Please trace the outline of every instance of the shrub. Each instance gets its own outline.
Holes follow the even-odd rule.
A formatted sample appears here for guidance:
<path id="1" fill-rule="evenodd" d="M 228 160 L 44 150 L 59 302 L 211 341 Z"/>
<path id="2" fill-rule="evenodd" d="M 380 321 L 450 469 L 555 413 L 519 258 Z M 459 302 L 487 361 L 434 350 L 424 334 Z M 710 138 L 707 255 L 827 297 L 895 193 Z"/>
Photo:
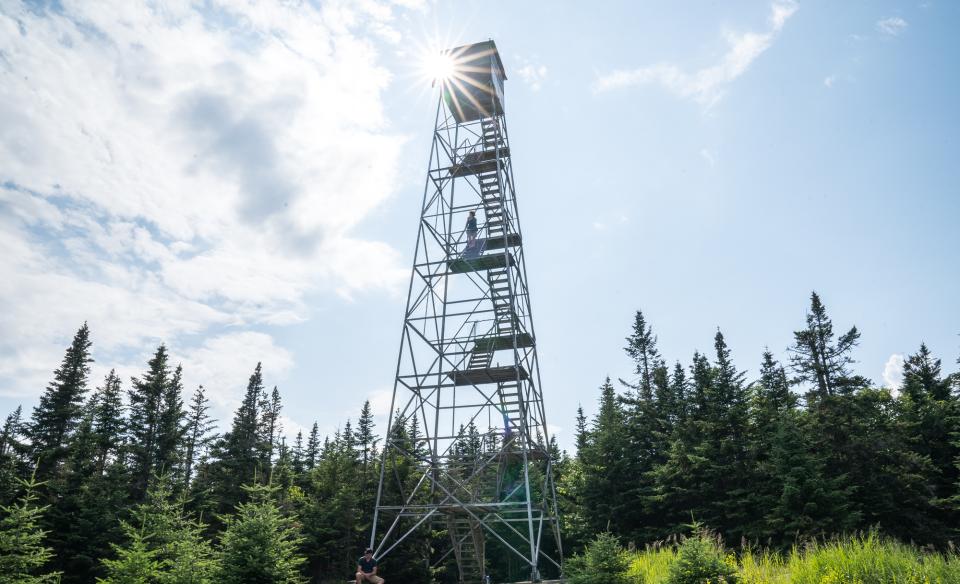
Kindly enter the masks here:
<path id="1" fill-rule="evenodd" d="M 713 584 L 724 583 L 729 584 L 738 582 L 736 558 L 726 555 L 718 537 L 696 523 L 694 529 L 694 534 L 684 540 L 680 546 L 675 561 L 670 565 L 667 584 Z"/>
<path id="2" fill-rule="evenodd" d="M 583 553 L 570 558 L 566 564 L 567 580 L 569 584 L 626 584 L 630 582 L 627 575 L 627 571 L 629 567 L 629 558 L 615 537 L 609 533 L 601 533 L 592 542 L 588 543 Z"/>

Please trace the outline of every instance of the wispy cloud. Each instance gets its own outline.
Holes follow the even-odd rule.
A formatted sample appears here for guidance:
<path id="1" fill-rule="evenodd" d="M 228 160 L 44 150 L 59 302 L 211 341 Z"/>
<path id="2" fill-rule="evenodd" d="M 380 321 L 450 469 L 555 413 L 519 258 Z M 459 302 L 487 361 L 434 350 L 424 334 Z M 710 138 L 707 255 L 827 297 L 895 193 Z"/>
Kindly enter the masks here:
<path id="1" fill-rule="evenodd" d="M 900 35 L 908 26 L 908 22 L 900 17 L 890 17 L 877 21 L 876 26 L 877 31 L 883 34 L 891 37 Z"/>
<path id="2" fill-rule="evenodd" d="M 700 149 L 700 155 L 711 168 L 715 167 L 718 161 L 715 153 L 710 150 L 706 148 Z"/>
<path id="3" fill-rule="evenodd" d="M 352 229 L 396 190 L 403 137 L 390 129 L 381 97 L 391 80 L 370 37 L 383 37 L 397 10 L 386 3 L 233 3 L 216 1 L 202 3 L 63 3 L 47 9 L 0 2 L 0 250 L 0 305 L 17 308 L 0 312 L 0 385 L 4 392 L 30 396 L 41 390 L 75 328 L 88 319 L 99 359 L 130 363 L 163 339 L 176 351 L 191 348 L 208 363 L 220 363 L 214 353 L 230 353 L 222 369 L 247 371 L 261 355 L 276 372 L 291 368 L 290 355 L 260 331 L 262 326 L 299 322 L 309 317 L 304 297 L 314 291 L 349 296 L 365 290 L 394 291 L 403 277 L 398 253 L 382 242 L 355 238 Z M 199 382 L 220 372 L 193 361 L 187 373 Z"/>
<path id="4" fill-rule="evenodd" d="M 618 70 L 598 77 L 594 84 L 594 91 L 598 93 L 639 85 L 657 84 L 679 97 L 692 100 L 706 106 L 710 106 L 722 98 L 728 85 L 746 72 L 754 61 L 772 45 L 787 21 L 797 11 L 798 5 L 792 1 L 775 1 L 771 6 L 768 20 L 769 28 L 766 32 L 724 33 L 729 47 L 718 63 L 689 73 L 670 63 L 661 63 L 630 70 Z"/>
<path id="5" fill-rule="evenodd" d="M 539 91 L 547 77 L 548 73 L 547 67 L 534 60 L 522 59 L 522 65 L 515 71 L 521 80 L 530 87 L 532 91 Z"/>

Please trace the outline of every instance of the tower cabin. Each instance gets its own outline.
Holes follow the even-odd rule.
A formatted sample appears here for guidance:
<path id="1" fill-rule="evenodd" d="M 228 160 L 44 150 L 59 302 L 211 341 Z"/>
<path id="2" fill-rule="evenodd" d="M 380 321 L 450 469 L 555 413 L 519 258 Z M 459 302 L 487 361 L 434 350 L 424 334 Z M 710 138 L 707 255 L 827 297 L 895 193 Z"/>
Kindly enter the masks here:
<path id="1" fill-rule="evenodd" d="M 460 124 L 503 114 L 504 82 L 506 78 L 505 71 L 494 41 L 489 40 L 443 51 L 452 61 L 453 74 L 443 81 L 442 96 L 449 110 Z"/>

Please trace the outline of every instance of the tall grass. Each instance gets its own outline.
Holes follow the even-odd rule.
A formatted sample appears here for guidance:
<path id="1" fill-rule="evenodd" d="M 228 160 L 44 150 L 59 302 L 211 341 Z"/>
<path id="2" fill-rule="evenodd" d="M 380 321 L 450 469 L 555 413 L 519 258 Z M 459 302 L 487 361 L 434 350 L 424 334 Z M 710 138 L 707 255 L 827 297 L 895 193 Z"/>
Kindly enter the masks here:
<path id="1" fill-rule="evenodd" d="M 960 584 L 960 555 L 929 552 L 870 533 L 861 536 L 819 543 L 812 543 L 784 554 L 762 550 L 746 549 L 741 552 L 737 560 L 737 582 L 744 584 Z M 627 575 L 634 584 L 667 584 L 671 566 L 677 560 L 678 550 L 673 546 L 656 546 L 632 554 Z"/>

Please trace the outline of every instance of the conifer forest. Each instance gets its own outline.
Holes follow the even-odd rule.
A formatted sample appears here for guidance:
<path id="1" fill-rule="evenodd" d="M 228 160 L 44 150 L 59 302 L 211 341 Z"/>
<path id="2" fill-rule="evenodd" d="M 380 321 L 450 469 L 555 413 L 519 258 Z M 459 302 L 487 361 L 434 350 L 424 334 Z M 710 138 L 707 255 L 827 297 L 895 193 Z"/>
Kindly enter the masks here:
<path id="1" fill-rule="evenodd" d="M 598 400 L 597 414 L 557 412 L 577 424 L 574 452 L 553 448 L 565 556 L 583 563 L 583 550 L 600 534 L 622 547 L 640 549 L 690 533 L 692 523 L 708 527 L 731 549 L 790 553 L 797 545 L 866 533 L 949 556 L 960 533 L 960 380 L 957 347 L 918 347 L 904 362 L 902 386 L 894 392 L 854 373 L 860 331 L 832 315 L 815 292 L 789 347 L 733 356 L 720 330 L 703 344 L 711 349 L 685 357 L 662 355 L 657 346 L 657 326 L 638 311 L 633 322 L 623 322 L 624 348 L 635 370 L 598 373 L 598 388 L 582 388 L 584 398 Z M 82 324 L 36 403 L 26 403 L 6 416 L 0 436 L 0 581 L 85 583 L 328 582 L 349 580 L 369 537 L 385 436 L 367 403 L 357 405 L 357 418 L 342 421 L 336 434 L 322 437 L 315 422 L 310 433 L 289 437 L 281 425 L 282 391 L 270 383 L 270 363 L 251 363 L 245 393 L 231 420 L 213 420 L 205 387 L 188 387 L 188 375 L 161 344 L 137 376 L 125 380 L 113 371 L 102 379 L 91 379 L 91 365 L 97 357 L 96 331 Z M 442 531 L 424 529 L 419 537 L 406 540 L 383 560 L 381 574 L 393 584 L 456 581 L 455 570 L 431 565 L 450 540 Z M 406 441 L 415 457 L 420 428 L 399 418 L 389 440 Z M 523 573 L 490 545 L 491 573 L 523 579 Z M 479 456 L 477 435 L 487 428 L 463 427 L 462 456 Z"/>

